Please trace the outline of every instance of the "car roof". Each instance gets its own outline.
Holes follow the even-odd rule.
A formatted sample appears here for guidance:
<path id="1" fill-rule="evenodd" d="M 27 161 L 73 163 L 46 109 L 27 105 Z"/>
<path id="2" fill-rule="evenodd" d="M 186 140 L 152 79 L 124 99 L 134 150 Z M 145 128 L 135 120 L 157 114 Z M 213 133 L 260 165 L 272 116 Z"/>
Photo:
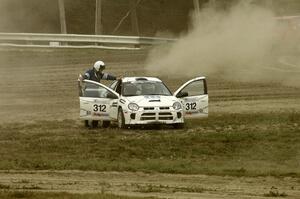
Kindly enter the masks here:
<path id="1" fill-rule="evenodd" d="M 131 82 L 144 81 L 149 81 L 162 82 L 159 78 L 153 77 L 124 77 L 123 79 L 122 77 L 122 81 L 123 83 L 127 82 Z"/>

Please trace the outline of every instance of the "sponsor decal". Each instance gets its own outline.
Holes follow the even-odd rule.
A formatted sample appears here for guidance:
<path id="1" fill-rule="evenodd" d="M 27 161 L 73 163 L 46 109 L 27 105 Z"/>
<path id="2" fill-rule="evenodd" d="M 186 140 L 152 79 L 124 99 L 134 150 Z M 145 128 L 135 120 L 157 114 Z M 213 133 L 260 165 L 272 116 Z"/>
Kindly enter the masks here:
<path id="1" fill-rule="evenodd" d="M 113 102 L 111 107 L 117 107 L 118 102 L 117 104 L 117 102 Z"/>
<path id="2" fill-rule="evenodd" d="M 97 116 L 101 117 L 102 116 L 109 116 L 109 114 L 107 113 L 103 113 L 93 112 L 93 116 Z"/>
<path id="3" fill-rule="evenodd" d="M 121 102 L 119 103 L 125 104 L 126 101 L 122 99 L 118 100 Z"/>
<path id="4" fill-rule="evenodd" d="M 85 115 L 80 114 L 82 115 L 80 116 L 86 116 L 91 115 L 91 111 L 88 111 L 84 109 L 81 109 L 79 110 L 85 112 Z"/>
<path id="5" fill-rule="evenodd" d="M 204 109 L 199 109 L 198 111 L 190 112 L 192 111 L 186 112 L 185 113 L 186 115 L 190 115 L 202 113 L 200 114 L 206 114 L 208 113 L 204 112 Z"/>

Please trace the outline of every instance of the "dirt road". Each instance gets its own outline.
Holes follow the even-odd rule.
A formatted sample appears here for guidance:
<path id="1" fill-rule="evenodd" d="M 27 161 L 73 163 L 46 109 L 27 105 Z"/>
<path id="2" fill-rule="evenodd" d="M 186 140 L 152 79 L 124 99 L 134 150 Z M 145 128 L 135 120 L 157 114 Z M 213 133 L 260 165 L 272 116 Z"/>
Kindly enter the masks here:
<path id="1" fill-rule="evenodd" d="M 172 198 L 183 199 L 187 198 L 218 199 L 229 199 L 236 198 L 241 199 L 245 198 L 250 199 L 266 198 L 266 196 L 285 196 L 288 198 L 299 198 L 300 194 L 300 181 L 291 177 L 280 178 L 268 177 L 227 177 L 199 175 L 189 175 L 153 174 L 120 172 L 94 172 L 72 171 L 0 171 L 0 184 L 8 186 L 10 190 L 28 190 L 54 192 L 87 193 L 111 193 L 119 195 L 142 196 L 153 196 L 165 198 Z"/>

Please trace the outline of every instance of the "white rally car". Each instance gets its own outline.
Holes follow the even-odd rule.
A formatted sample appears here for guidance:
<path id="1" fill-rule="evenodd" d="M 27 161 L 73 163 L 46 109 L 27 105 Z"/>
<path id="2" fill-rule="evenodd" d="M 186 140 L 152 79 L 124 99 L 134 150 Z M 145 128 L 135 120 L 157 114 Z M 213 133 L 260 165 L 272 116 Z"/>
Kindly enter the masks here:
<path id="1" fill-rule="evenodd" d="M 98 125 L 98 121 L 102 121 L 104 127 L 108 127 L 111 121 L 117 121 L 119 128 L 126 128 L 131 125 L 162 124 L 169 124 L 177 128 L 183 127 L 185 117 L 186 118 L 208 117 L 208 97 L 206 81 L 205 77 L 198 77 L 191 80 L 182 85 L 173 95 L 170 91 L 160 79 L 153 77 L 126 77 L 119 80 L 114 81 L 109 87 L 97 82 L 88 80 L 79 81 L 80 119 L 84 120 L 86 125 L 94 127 Z"/>

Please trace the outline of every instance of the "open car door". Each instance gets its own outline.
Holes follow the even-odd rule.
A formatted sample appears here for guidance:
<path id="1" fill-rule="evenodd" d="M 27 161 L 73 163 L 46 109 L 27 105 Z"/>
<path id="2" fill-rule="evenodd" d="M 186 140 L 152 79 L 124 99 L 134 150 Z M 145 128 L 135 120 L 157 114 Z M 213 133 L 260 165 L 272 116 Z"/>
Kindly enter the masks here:
<path id="1" fill-rule="evenodd" d="M 79 79 L 78 84 L 79 89 L 80 111 L 80 119 L 87 120 L 97 120 L 108 121 L 117 118 L 117 109 L 119 94 L 114 91 L 108 87 L 100 83 L 94 81 L 86 80 L 80 81 Z"/>
<path id="2" fill-rule="evenodd" d="M 181 86 L 174 94 L 181 102 L 183 105 L 184 118 L 188 118 L 207 117 L 208 115 L 208 94 L 206 81 L 205 77 L 198 77 L 191 80 L 190 80 Z"/>

